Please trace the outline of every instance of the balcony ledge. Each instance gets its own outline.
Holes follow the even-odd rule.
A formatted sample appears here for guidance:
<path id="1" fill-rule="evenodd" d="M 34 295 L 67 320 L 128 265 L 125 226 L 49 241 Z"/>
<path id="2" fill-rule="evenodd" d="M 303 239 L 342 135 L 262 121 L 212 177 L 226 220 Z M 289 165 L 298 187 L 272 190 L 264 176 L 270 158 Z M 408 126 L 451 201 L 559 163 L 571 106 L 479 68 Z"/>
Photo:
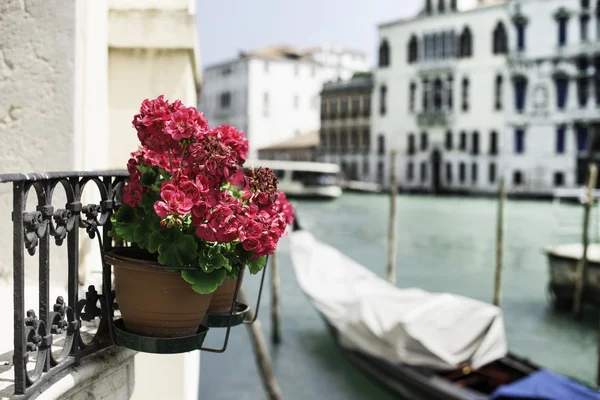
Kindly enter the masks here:
<path id="1" fill-rule="evenodd" d="M 120 399 L 127 399 L 131 397 L 134 387 L 134 357 L 137 352 L 120 347 L 111 346 L 81 360 L 80 364 L 72 366 L 61 373 L 51 378 L 27 397 L 22 395 L 14 395 L 14 370 L 10 367 L 2 367 L 8 358 L 0 355 L 0 400 L 21 400 L 25 398 L 39 400 L 75 400 L 92 399 L 97 400 Z M 9 358 L 13 358 L 9 353 Z"/>

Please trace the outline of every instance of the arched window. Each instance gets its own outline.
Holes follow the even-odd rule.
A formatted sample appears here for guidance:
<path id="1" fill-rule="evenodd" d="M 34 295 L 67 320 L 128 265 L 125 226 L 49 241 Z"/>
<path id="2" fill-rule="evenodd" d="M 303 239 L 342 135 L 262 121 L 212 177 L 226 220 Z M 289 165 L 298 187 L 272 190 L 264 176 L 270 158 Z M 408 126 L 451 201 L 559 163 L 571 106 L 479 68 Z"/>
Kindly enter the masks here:
<path id="1" fill-rule="evenodd" d="M 508 42 L 507 33 L 504 24 L 499 21 L 493 33 L 493 54 L 506 54 L 508 51 Z"/>
<path id="2" fill-rule="evenodd" d="M 425 11 L 427 14 L 431 14 L 432 12 L 432 1 L 430 0 L 426 0 L 425 5 Z"/>
<path id="3" fill-rule="evenodd" d="M 415 139 L 415 135 L 411 133 L 409 133 L 407 137 L 407 141 L 408 153 L 410 155 L 414 155 L 416 152 Z"/>
<path id="4" fill-rule="evenodd" d="M 451 74 L 448 78 L 447 85 L 447 101 L 448 107 L 451 111 L 453 108 L 454 100 L 453 95 L 454 97 L 453 82 L 453 77 Z"/>
<path id="5" fill-rule="evenodd" d="M 416 88 L 416 84 L 415 82 L 411 82 L 410 84 L 409 91 L 409 110 L 410 112 L 414 112 L 415 106 Z"/>
<path id="6" fill-rule="evenodd" d="M 466 151 L 467 145 L 467 136 L 466 132 L 462 131 L 460 132 L 459 141 L 459 150 L 464 151 Z"/>
<path id="7" fill-rule="evenodd" d="M 490 152 L 489 150 L 490 155 L 497 155 L 498 153 L 498 135 L 496 131 L 492 131 L 490 135 Z"/>
<path id="8" fill-rule="evenodd" d="M 467 111 L 469 110 L 469 80 L 466 76 L 462 81 L 462 110 L 466 112 Z"/>
<path id="9" fill-rule="evenodd" d="M 525 50 L 526 40 L 525 30 L 526 26 L 524 23 L 519 23 L 516 25 L 517 35 L 517 47 L 518 51 L 523 51 Z"/>
<path id="10" fill-rule="evenodd" d="M 407 165 L 407 179 L 410 183 L 414 178 L 414 166 L 413 162 L 408 162 Z"/>
<path id="11" fill-rule="evenodd" d="M 479 133 L 476 131 L 472 133 L 472 141 L 471 154 L 474 155 L 478 155 L 479 153 Z"/>
<path id="12" fill-rule="evenodd" d="M 446 165 L 446 183 L 448 183 L 448 184 L 452 183 L 452 164 L 449 162 L 447 162 Z"/>
<path id="13" fill-rule="evenodd" d="M 495 183 L 496 179 L 496 164 L 492 162 L 492 163 L 489 164 L 488 175 L 488 179 L 490 184 L 491 184 Z"/>
<path id="14" fill-rule="evenodd" d="M 438 5 L 438 12 L 441 13 L 445 12 L 445 0 L 439 0 Z"/>
<path id="15" fill-rule="evenodd" d="M 451 151 L 453 148 L 453 135 L 451 131 L 447 131 L 445 135 L 445 149 L 449 151 Z"/>
<path id="16" fill-rule="evenodd" d="M 380 88 L 380 113 L 381 115 L 385 115 L 387 110 L 386 106 L 387 88 L 384 84 Z"/>
<path id="17" fill-rule="evenodd" d="M 418 59 L 418 40 L 416 36 L 412 35 L 409 41 L 408 48 L 408 56 L 407 56 L 409 64 L 417 61 Z"/>
<path id="18" fill-rule="evenodd" d="M 430 103 L 429 99 L 430 89 L 430 83 L 428 79 L 427 78 L 423 78 L 422 87 L 422 105 L 423 111 L 428 111 Z"/>
<path id="19" fill-rule="evenodd" d="M 554 77 L 556 89 L 556 102 L 558 110 L 562 110 L 566 107 L 568 95 L 568 88 L 569 84 L 568 75 L 565 73 L 557 73 Z"/>
<path id="20" fill-rule="evenodd" d="M 567 36 L 569 15 L 565 8 L 561 8 L 555 15 L 557 22 L 558 46 L 565 46 L 567 42 Z"/>
<path id="21" fill-rule="evenodd" d="M 525 108 L 526 100 L 527 78 L 521 75 L 513 77 L 514 86 L 515 100 L 515 108 L 517 112 L 523 112 Z"/>
<path id="22" fill-rule="evenodd" d="M 379 134 L 378 138 L 377 139 L 377 151 L 378 155 L 384 155 L 385 153 L 385 138 L 383 134 Z"/>
<path id="23" fill-rule="evenodd" d="M 476 162 L 473 162 L 471 166 L 471 179 L 473 184 L 476 184 L 478 179 L 478 166 Z"/>
<path id="24" fill-rule="evenodd" d="M 466 178 L 466 166 L 464 162 L 460 162 L 459 167 L 459 180 L 461 184 L 465 182 Z"/>
<path id="25" fill-rule="evenodd" d="M 453 11 L 457 11 L 457 0 L 451 0 L 450 3 L 450 9 Z"/>
<path id="26" fill-rule="evenodd" d="M 420 165 L 420 174 L 421 182 L 426 182 L 427 178 L 427 163 L 423 161 Z"/>
<path id="27" fill-rule="evenodd" d="M 427 132 L 422 132 L 420 138 L 420 150 L 422 151 L 426 151 L 428 147 L 428 136 Z"/>
<path id="28" fill-rule="evenodd" d="M 389 44 L 387 40 L 388 39 L 383 39 L 380 45 L 379 50 L 379 67 L 386 67 L 390 65 L 390 51 Z"/>
<path id="29" fill-rule="evenodd" d="M 434 82 L 434 108 L 438 110 L 441 109 L 442 105 L 442 82 L 440 78 L 437 78 Z"/>
<path id="30" fill-rule="evenodd" d="M 459 57 L 463 58 L 467 58 L 472 56 L 473 51 L 472 46 L 472 35 L 470 29 L 467 27 L 465 27 L 459 38 L 460 45 L 459 48 Z"/>
<path id="31" fill-rule="evenodd" d="M 495 87 L 495 110 L 501 110 L 503 105 L 502 103 L 503 83 L 503 79 L 502 75 L 498 75 L 496 76 Z"/>

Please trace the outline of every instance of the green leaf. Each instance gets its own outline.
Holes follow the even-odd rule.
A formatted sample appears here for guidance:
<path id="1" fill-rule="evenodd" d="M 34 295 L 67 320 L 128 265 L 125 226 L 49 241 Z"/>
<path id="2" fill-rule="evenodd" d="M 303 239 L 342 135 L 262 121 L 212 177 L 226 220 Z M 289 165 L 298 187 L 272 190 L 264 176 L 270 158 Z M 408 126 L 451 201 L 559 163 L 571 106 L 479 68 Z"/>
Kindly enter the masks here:
<path id="1" fill-rule="evenodd" d="M 147 187 L 152 188 L 155 184 L 159 175 L 159 168 L 157 167 L 144 164 L 139 164 L 137 167 L 141 174 L 141 185 Z"/>
<path id="2" fill-rule="evenodd" d="M 168 230 L 178 232 L 178 234 L 174 233 L 170 239 L 159 244 L 158 249 L 159 255 L 158 259 L 159 263 L 166 266 L 175 267 L 190 265 L 194 264 L 198 257 L 197 246 L 192 236 L 186 235 L 175 229 L 170 229 Z"/>
<path id="3" fill-rule="evenodd" d="M 181 273 L 183 279 L 191 285 L 194 291 L 200 294 L 208 294 L 214 292 L 223 282 L 226 276 L 226 271 L 223 269 L 216 270 L 210 273 L 206 273 L 199 269 L 193 270 L 182 270 Z"/>
<path id="4" fill-rule="evenodd" d="M 152 214 L 156 215 L 155 211 L 154 210 L 154 205 L 156 201 L 160 200 L 160 194 L 156 192 L 151 191 L 147 191 L 149 192 L 145 193 L 140 202 L 140 205 L 146 214 Z"/>
<path id="5" fill-rule="evenodd" d="M 160 218 L 153 211 L 152 214 L 147 214 L 142 218 L 140 220 L 134 231 L 134 240 L 137 245 L 141 247 L 149 250 L 149 239 L 152 234 L 153 233 L 161 229 L 160 222 Z M 152 251 L 153 253 L 156 249 Z"/>
<path id="6" fill-rule="evenodd" d="M 157 252 L 161 243 L 162 243 L 160 232 L 161 231 L 154 231 L 149 235 L 146 249 L 150 252 L 153 253 Z"/>
<path id="7" fill-rule="evenodd" d="M 123 204 L 113 216 L 111 220 L 113 226 L 114 232 L 118 237 L 126 241 L 131 242 L 135 242 L 134 238 L 135 236 L 135 228 L 139 222 L 139 218 L 137 214 L 135 209 L 129 206 L 130 205 Z"/>
<path id="8" fill-rule="evenodd" d="M 237 279 L 239 274 L 240 268 L 239 264 L 235 266 L 232 266 L 231 270 L 227 272 L 227 279 Z"/>
<path id="9" fill-rule="evenodd" d="M 200 253 L 199 251 L 198 264 L 206 274 L 216 270 L 223 268 L 230 272 L 231 268 L 231 264 L 228 258 L 224 256 L 221 252 L 222 249 L 221 246 L 212 246 L 204 248 Z"/>
<path id="10" fill-rule="evenodd" d="M 266 266 L 267 258 L 266 256 L 262 256 L 258 258 L 250 261 L 249 261 L 247 265 L 251 274 L 256 274 L 259 272 Z"/>

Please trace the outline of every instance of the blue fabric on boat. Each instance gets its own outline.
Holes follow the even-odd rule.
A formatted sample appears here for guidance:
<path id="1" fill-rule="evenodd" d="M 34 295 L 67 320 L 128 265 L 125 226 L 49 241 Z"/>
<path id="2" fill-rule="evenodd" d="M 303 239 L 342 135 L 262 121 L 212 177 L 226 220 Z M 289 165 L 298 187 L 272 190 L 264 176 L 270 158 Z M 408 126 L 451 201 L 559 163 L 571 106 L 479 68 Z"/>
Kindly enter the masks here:
<path id="1" fill-rule="evenodd" d="M 547 370 L 541 370 L 511 384 L 501 386 L 490 396 L 490 400 L 499 399 L 516 399 L 539 400 L 600 400 L 600 392 L 591 389 L 570 379 Z"/>

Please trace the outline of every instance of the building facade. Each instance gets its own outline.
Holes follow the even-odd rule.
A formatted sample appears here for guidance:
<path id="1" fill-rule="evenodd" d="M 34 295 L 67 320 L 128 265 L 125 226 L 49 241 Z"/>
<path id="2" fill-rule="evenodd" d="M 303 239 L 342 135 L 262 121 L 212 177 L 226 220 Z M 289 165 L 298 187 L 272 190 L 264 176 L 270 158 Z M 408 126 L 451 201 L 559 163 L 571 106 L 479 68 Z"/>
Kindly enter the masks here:
<path id="1" fill-rule="evenodd" d="M 379 171 L 379 181 L 385 185 L 389 180 L 389 163 L 391 150 L 398 151 L 398 181 L 401 188 L 407 191 L 446 192 L 489 192 L 497 190 L 498 180 L 502 173 L 503 133 L 506 121 L 507 75 L 507 59 L 510 23 L 506 3 L 497 1 L 479 1 L 476 6 L 460 11 L 455 0 L 426 1 L 424 10 L 414 19 L 397 21 L 380 25 L 379 60 L 375 75 L 372 117 L 372 169 Z"/>
<path id="2" fill-rule="evenodd" d="M 231 124 L 246 132 L 249 140 L 251 158 L 255 158 L 259 149 L 309 132 L 318 131 L 320 119 L 319 113 L 320 105 L 319 93 L 324 82 L 338 78 L 349 79 L 355 71 L 367 70 L 368 66 L 365 55 L 355 51 L 330 48 L 320 48 L 301 50 L 278 46 L 240 54 L 236 59 L 205 68 L 205 84 L 203 88 L 200 107 L 212 125 Z"/>
<path id="3" fill-rule="evenodd" d="M 600 137 L 596 139 L 600 120 L 600 6 L 596 0 L 539 0 L 479 1 L 472 7 L 460 10 L 454 0 L 426 1 L 424 11 L 415 18 L 380 25 L 379 63 L 376 69 L 372 120 L 373 142 L 378 141 L 385 148 L 381 155 L 371 148 L 373 168 L 383 172 L 383 183 L 389 180 L 389 154 L 393 149 L 399 152 L 398 174 L 400 187 L 408 191 L 490 193 L 497 190 L 500 177 L 504 177 L 508 193 L 527 195 L 550 195 L 555 188 L 580 186 L 586 182 L 589 162 L 600 159 Z"/>
<path id="4" fill-rule="evenodd" d="M 329 82 L 324 85 L 321 94 L 321 124 L 318 154 L 318 161 L 334 163 L 339 164 L 344 179 L 352 181 L 368 181 L 376 179 L 379 175 L 372 176 L 371 163 L 371 129 L 370 125 L 371 105 L 371 99 L 373 88 L 373 78 L 371 73 L 357 74 L 350 79 Z"/>
<path id="5" fill-rule="evenodd" d="M 584 185 L 587 180 L 589 162 L 598 160 L 600 147 L 600 3 L 592 0 L 511 0 L 508 9 L 514 34 L 510 41 L 509 68 L 514 104 L 507 115 L 505 162 L 507 166 L 507 184 L 512 191 L 543 192 L 562 186 L 572 187 Z"/>

